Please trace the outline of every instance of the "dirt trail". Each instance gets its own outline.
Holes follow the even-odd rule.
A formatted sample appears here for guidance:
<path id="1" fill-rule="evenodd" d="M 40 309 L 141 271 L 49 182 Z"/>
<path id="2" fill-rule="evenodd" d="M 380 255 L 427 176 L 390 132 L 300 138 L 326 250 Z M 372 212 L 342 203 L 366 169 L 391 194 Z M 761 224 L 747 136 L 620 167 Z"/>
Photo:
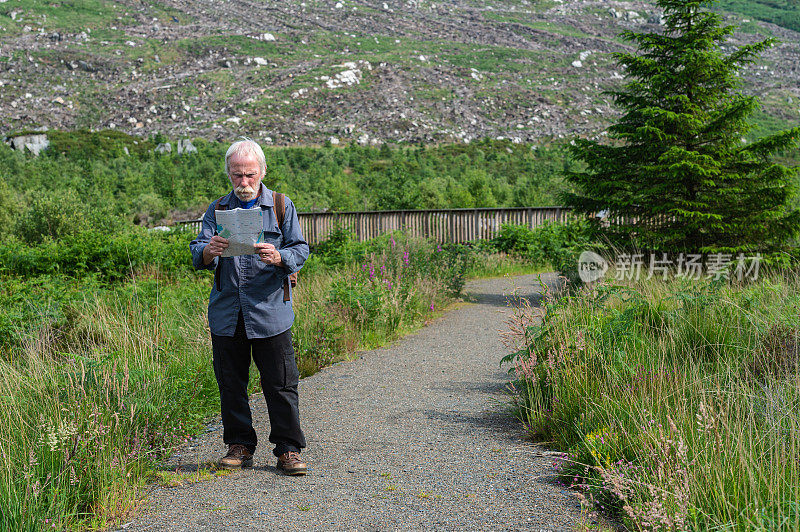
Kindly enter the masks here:
<path id="1" fill-rule="evenodd" d="M 309 444 L 304 454 L 311 470 L 305 478 L 280 476 L 267 444 L 256 450 L 255 467 L 217 480 L 176 488 L 154 487 L 142 516 L 124 526 L 125 531 L 186 530 L 242 531 L 252 530 L 571 530 L 579 520 L 580 510 L 575 496 L 554 483 L 552 457 L 538 455 L 542 450 L 524 440 L 520 426 L 505 410 L 506 369 L 498 366 L 505 352 L 498 335 L 508 314 L 503 294 L 512 284 L 507 278 L 471 282 L 466 289 L 475 302 L 455 309 L 428 326 L 386 348 L 364 353 L 360 359 L 327 368 L 300 383 L 301 418 Z M 213 430 L 172 460 L 172 467 L 194 468 L 223 454 L 221 430 Z M 264 443 L 270 428 L 262 396 L 252 399 L 256 429 Z M 535 276 L 521 276 L 513 281 L 522 288 L 520 294 L 537 300 L 538 284 Z"/>

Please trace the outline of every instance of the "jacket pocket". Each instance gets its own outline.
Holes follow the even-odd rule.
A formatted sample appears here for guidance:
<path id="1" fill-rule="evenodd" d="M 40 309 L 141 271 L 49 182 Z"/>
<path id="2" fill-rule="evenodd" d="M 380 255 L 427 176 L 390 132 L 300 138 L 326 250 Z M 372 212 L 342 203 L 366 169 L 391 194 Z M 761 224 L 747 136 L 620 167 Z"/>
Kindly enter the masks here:
<path id="1" fill-rule="evenodd" d="M 266 230 L 262 232 L 261 241 L 267 243 L 273 244 L 277 250 L 282 246 L 283 237 L 282 233 L 275 231 L 270 230 Z"/>

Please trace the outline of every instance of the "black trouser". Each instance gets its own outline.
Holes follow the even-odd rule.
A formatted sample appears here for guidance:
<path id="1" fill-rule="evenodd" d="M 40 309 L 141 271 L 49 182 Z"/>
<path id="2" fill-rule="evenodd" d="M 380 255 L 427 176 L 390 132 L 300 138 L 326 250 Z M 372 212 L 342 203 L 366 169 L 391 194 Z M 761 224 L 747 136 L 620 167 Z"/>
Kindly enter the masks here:
<path id="1" fill-rule="evenodd" d="M 226 445 L 243 444 L 253 453 L 257 444 L 257 437 L 253 427 L 247 392 L 251 354 L 260 373 L 262 389 L 266 400 L 271 426 L 269 441 L 276 445 L 273 452 L 277 457 L 288 451 L 299 451 L 307 445 L 300 427 L 297 390 L 299 378 L 291 337 L 291 329 L 270 338 L 247 339 L 241 314 L 233 337 L 212 335 L 213 365 L 220 392 L 222 421 L 224 430 L 223 440 Z"/>

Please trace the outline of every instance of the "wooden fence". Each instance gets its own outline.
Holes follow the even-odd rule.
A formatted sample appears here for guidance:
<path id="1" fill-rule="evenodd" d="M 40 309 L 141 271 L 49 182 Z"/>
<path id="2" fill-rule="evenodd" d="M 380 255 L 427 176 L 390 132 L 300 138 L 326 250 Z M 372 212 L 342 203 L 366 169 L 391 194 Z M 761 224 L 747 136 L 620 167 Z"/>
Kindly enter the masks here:
<path id="1" fill-rule="evenodd" d="M 542 225 L 546 221 L 562 222 L 575 217 L 569 209 L 564 207 L 531 207 L 527 208 L 488 208 L 466 209 L 415 210 L 308 213 L 298 213 L 301 229 L 308 243 L 313 245 L 324 241 L 332 230 L 338 226 L 351 230 L 362 241 L 376 237 L 381 234 L 398 230 L 404 230 L 415 236 L 432 238 L 440 242 L 465 242 L 477 239 L 488 239 L 494 237 L 504 223 L 524 225 L 533 228 Z M 188 230 L 199 232 L 201 220 L 177 221 L 178 226 Z"/>

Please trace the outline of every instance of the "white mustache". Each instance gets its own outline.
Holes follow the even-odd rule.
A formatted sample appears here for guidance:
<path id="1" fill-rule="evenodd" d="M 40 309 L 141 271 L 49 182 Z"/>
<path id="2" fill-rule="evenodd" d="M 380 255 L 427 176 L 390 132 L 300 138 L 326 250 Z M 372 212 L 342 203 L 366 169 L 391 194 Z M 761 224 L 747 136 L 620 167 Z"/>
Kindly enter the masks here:
<path id="1" fill-rule="evenodd" d="M 239 186 L 235 188 L 235 193 L 238 198 L 245 201 L 250 201 L 256 197 L 256 191 L 252 187 L 248 186 L 245 187 Z"/>

